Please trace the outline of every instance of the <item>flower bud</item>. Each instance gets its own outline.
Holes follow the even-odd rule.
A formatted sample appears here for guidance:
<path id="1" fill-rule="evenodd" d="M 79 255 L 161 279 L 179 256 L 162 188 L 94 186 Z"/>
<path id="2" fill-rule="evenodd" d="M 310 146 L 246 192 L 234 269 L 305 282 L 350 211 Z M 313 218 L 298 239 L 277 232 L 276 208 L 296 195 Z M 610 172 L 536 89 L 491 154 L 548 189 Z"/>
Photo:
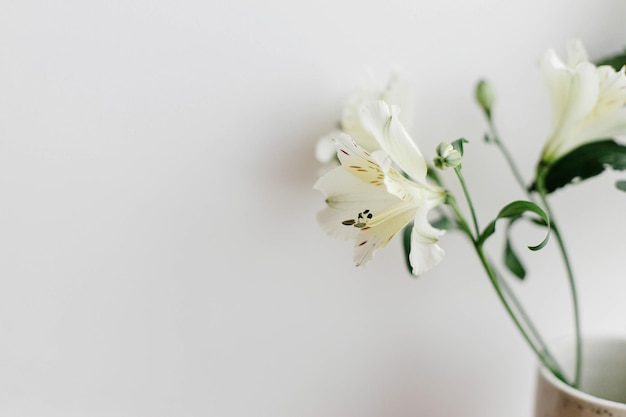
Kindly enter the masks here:
<path id="1" fill-rule="evenodd" d="M 450 167 L 455 168 L 460 165 L 462 160 L 462 156 L 459 151 L 454 148 L 450 143 L 442 142 L 437 148 L 437 155 L 434 159 L 434 163 L 437 168 L 442 170 Z"/>
<path id="2" fill-rule="evenodd" d="M 482 108 L 489 117 L 491 113 L 492 106 L 495 100 L 495 93 L 491 85 L 485 80 L 481 80 L 477 85 L 476 89 L 475 94 L 476 99 Z"/>

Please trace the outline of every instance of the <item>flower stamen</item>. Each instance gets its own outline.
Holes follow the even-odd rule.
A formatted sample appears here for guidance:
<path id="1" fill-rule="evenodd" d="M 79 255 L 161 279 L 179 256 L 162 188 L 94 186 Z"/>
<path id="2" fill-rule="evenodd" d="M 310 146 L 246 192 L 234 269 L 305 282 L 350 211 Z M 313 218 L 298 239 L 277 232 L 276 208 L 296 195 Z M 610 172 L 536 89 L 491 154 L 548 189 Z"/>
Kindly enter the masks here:
<path id="1" fill-rule="evenodd" d="M 342 221 L 342 224 L 348 226 L 352 226 L 359 229 L 365 229 L 369 221 L 373 218 L 373 215 L 368 208 L 362 212 L 358 213 L 357 218 L 355 219 L 350 219 Z"/>

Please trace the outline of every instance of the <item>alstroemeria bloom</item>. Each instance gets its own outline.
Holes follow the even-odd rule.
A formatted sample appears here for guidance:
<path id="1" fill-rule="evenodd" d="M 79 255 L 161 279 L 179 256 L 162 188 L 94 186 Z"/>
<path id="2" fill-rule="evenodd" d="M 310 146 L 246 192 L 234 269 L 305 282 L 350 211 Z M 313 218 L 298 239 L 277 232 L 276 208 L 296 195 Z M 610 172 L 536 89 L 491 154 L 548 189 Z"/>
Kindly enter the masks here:
<path id="1" fill-rule="evenodd" d="M 553 162 L 578 146 L 601 139 L 605 139 L 626 133 L 626 76 L 623 67 L 619 72 L 607 65 L 597 67 L 588 60 L 586 51 L 580 41 L 574 40 L 567 44 L 568 60 L 567 65 L 559 58 L 554 50 L 548 50 L 542 61 L 542 74 L 550 96 L 554 121 L 554 129 L 543 150 L 541 159 L 545 163 Z"/>
<path id="2" fill-rule="evenodd" d="M 326 232 L 337 238 L 355 241 L 354 261 L 357 266 L 367 264 L 377 249 L 385 246 L 396 234 L 413 221 L 410 259 L 413 274 L 420 275 L 442 261 L 444 251 L 438 246 L 438 239 L 444 232 L 433 227 L 428 220 L 428 211 L 445 201 L 445 191 L 439 187 L 426 182 L 427 164 L 419 150 L 399 120 L 397 107 L 390 108 L 385 102 L 379 101 L 364 106 L 362 114 L 362 124 L 377 141 L 381 150 L 371 153 L 364 149 L 345 133 L 340 133 L 335 139 L 340 166 L 327 173 L 318 180 L 314 187 L 325 194 L 327 207 L 318 214 L 320 225 Z M 410 178 L 404 177 L 402 171 Z"/>
<path id="3" fill-rule="evenodd" d="M 369 72 L 362 76 L 358 87 L 348 99 L 341 116 L 339 129 L 321 137 L 316 145 L 315 154 L 318 161 L 324 164 L 332 164 L 336 151 L 331 139 L 341 132 L 348 134 L 362 147 L 371 152 L 379 148 L 378 143 L 369 130 L 362 125 L 360 111 L 364 104 L 372 101 L 383 100 L 391 106 L 397 106 L 403 110 L 400 118 L 406 129 L 411 127 L 414 96 L 414 90 L 413 85 L 400 69 L 395 68 L 392 72 L 386 85 L 382 89 L 377 85 L 373 76 Z"/>

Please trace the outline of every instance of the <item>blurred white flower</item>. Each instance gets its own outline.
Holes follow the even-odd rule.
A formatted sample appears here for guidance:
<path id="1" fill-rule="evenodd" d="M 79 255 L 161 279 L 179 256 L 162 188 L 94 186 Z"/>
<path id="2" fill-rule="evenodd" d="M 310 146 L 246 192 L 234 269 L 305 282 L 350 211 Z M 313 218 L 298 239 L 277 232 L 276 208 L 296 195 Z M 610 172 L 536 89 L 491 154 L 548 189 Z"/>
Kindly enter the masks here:
<path id="1" fill-rule="evenodd" d="M 316 158 L 320 163 L 333 165 L 336 161 L 335 154 L 335 147 L 332 140 L 338 133 L 343 132 L 350 136 L 363 148 L 371 152 L 378 149 L 377 141 L 368 130 L 364 128 L 361 122 L 360 111 L 363 105 L 372 101 L 382 100 L 390 105 L 394 105 L 403 109 L 401 120 L 406 128 L 410 128 L 414 106 L 414 86 L 399 68 L 394 68 L 386 85 L 382 88 L 378 86 L 371 72 L 366 72 L 360 79 L 358 87 L 348 99 L 342 113 L 340 121 L 340 128 L 322 136 L 318 141 L 315 152 Z"/>
<path id="2" fill-rule="evenodd" d="M 541 67 L 544 80 L 551 100 L 554 123 L 553 131 L 542 152 L 542 162 L 547 163 L 553 162 L 578 146 L 597 140 L 610 138 L 626 133 L 626 76 L 623 67 L 619 72 L 607 65 L 597 67 L 588 60 L 586 51 L 580 41 L 572 40 L 567 45 L 568 61 L 566 65 L 551 48 L 545 53 Z"/>
<path id="3" fill-rule="evenodd" d="M 321 177 L 313 187 L 325 194 L 327 206 L 317 216 L 323 230 L 337 238 L 355 241 L 354 260 L 357 266 L 367 264 L 377 249 L 385 246 L 396 234 L 413 221 L 410 259 L 413 274 L 419 275 L 435 266 L 442 260 L 444 252 L 438 245 L 439 238 L 444 232 L 431 226 L 428 220 L 428 211 L 445 201 L 445 191 L 439 187 L 428 183 L 426 179 L 427 164 L 417 147 L 398 118 L 398 107 L 390 108 L 385 101 L 377 101 L 364 106 L 360 117 L 363 128 L 375 139 L 380 150 L 370 153 L 344 132 L 334 139 L 341 165 Z M 396 166 L 408 176 L 397 170 Z"/>

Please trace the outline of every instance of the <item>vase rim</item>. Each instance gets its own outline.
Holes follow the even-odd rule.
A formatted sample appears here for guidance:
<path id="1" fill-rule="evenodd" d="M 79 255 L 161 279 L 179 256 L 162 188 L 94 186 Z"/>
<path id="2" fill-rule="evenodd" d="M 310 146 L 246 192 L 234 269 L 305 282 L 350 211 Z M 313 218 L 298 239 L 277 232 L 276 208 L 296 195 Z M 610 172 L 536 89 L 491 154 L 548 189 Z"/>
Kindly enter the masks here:
<path id="1" fill-rule="evenodd" d="M 558 378 L 548 369 L 542 363 L 537 366 L 543 378 L 559 389 L 575 398 L 589 402 L 593 402 L 599 405 L 610 407 L 614 409 L 626 411 L 626 403 L 605 399 L 585 392 L 571 386 Z M 598 342 L 605 341 L 617 342 L 622 343 L 626 346 L 626 335 L 622 332 L 598 332 L 596 333 L 587 333 L 582 336 L 583 342 L 588 341 L 594 341 Z M 571 336 L 563 336 L 554 341 L 557 346 L 562 346 L 567 342 L 571 343 L 574 338 Z"/>

